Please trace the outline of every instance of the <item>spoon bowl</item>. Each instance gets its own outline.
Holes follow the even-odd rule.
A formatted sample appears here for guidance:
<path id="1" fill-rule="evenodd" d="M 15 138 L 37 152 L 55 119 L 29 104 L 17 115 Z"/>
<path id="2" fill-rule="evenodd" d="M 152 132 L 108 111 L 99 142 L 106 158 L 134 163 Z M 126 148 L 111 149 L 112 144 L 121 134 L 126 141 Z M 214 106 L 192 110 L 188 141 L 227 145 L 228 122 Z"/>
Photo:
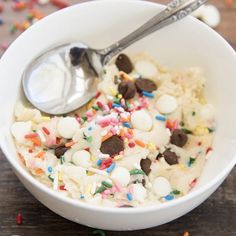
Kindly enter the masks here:
<path id="1" fill-rule="evenodd" d="M 28 66 L 23 75 L 22 81 L 24 93 L 30 102 L 36 107 L 43 112 L 58 115 L 70 112 L 84 105 L 92 99 L 96 95 L 97 89 L 98 76 L 102 69 L 102 65 L 100 62 L 100 56 L 96 51 L 91 49 L 86 45 L 81 43 L 75 44 L 66 44 L 49 50 L 38 57 Z"/>

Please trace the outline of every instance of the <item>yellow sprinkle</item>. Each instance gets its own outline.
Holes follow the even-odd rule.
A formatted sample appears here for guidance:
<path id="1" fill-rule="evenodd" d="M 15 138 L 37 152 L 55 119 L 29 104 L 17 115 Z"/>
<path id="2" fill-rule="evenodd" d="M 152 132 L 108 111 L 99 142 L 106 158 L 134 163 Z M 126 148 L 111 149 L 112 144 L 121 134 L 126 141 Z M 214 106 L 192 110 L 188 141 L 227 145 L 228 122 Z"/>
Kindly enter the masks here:
<path id="1" fill-rule="evenodd" d="M 94 99 L 93 99 L 87 104 L 86 108 L 89 109 L 94 105 Z"/>
<path id="2" fill-rule="evenodd" d="M 58 180 L 61 181 L 63 180 L 63 173 L 62 172 L 58 172 Z"/>
<path id="3" fill-rule="evenodd" d="M 209 130 L 207 128 L 199 126 L 198 126 L 194 129 L 193 133 L 196 135 L 200 135 L 198 136 L 205 135 L 209 134 Z"/>
<path id="4" fill-rule="evenodd" d="M 118 99 L 120 99 L 122 98 L 122 94 L 118 94 L 117 98 L 118 96 Z"/>
<path id="5" fill-rule="evenodd" d="M 179 164 L 178 166 L 180 170 L 185 170 L 186 168 L 183 164 Z"/>
<path id="6" fill-rule="evenodd" d="M 91 184 L 88 184 L 86 187 L 85 191 L 86 195 L 90 195 L 91 190 L 92 186 Z"/>
<path id="7" fill-rule="evenodd" d="M 124 138 L 124 143 L 128 143 L 128 138 Z"/>
<path id="8" fill-rule="evenodd" d="M 148 149 L 152 150 L 156 150 L 156 147 L 154 143 L 150 142 L 147 144 Z"/>
<path id="9" fill-rule="evenodd" d="M 42 121 L 50 121 L 52 119 L 50 117 L 46 116 L 42 116 Z"/>
<path id="10" fill-rule="evenodd" d="M 123 155 L 116 155 L 114 158 L 114 160 L 119 160 L 123 158 Z"/>
<path id="11" fill-rule="evenodd" d="M 96 161 L 95 155 L 94 157 L 92 154 L 91 159 L 93 162 Z"/>
<path id="12" fill-rule="evenodd" d="M 114 88 L 110 87 L 109 89 L 112 95 L 115 96 L 116 96 L 117 92 Z"/>
<path id="13" fill-rule="evenodd" d="M 202 105 L 206 104 L 206 102 L 205 98 L 200 98 L 199 101 Z"/>
<path id="14" fill-rule="evenodd" d="M 130 81 L 134 80 L 131 76 L 126 73 L 122 71 L 120 71 L 119 74 L 119 76 L 123 78 L 125 80 L 132 80 Z"/>
<path id="15" fill-rule="evenodd" d="M 89 171 L 87 171 L 87 175 L 89 176 L 93 176 L 95 174 L 93 172 Z"/>

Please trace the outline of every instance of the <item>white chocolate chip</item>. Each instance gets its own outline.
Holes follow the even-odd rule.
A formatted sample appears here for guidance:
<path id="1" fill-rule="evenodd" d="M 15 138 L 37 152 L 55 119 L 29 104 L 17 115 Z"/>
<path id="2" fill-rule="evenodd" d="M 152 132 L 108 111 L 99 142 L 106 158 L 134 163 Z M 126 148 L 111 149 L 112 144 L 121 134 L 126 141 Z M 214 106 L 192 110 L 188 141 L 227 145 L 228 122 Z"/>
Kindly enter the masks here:
<path id="1" fill-rule="evenodd" d="M 121 184 L 123 186 L 127 186 L 129 184 L 130 178 L 130 174 L 128 170 L 126 168 L 122 167 L 118 167 L 114 169 L 111 175 L 111 179 L 115 182 L 117 182 Z"/>
<path id="2" fill-rule="evenodd" d="M 76 152 L 75 152 L 72 157 L 72 159 L 73 163 L 77 166 L 80 166 L 86 168 L 91 166 L 90 156 L 91 156 L 89 152 L 85 150 L 81 150 Z"/>
<path id="3" fill-rule="evenodd" d="M 209 25 L 210 27 L 215 28 L 220 22 L 220 13 L 218 9 L 215 6 L 211 5 L 204 5 L 202 6 L 192 14 L 195 17 L 201 20 L 205 23 Z"/>
<path id="4" fill-rule="evenodd" d="M 214 28 L 218 26 L 220 22 L 220 15 L 219 11 L 215 6 L 211 5 L 206 5 L 206 6 L 203 11 L 202 14 L 202 15 L 201 19 L 207 24 L 211 27 Z"/>
<path id="5" fill-rule="evenodd" d="M 26 121 L 28 122 L 16 122 L 11 126 L 11 130 L 12 134 L 18 142 L 22 143 L 26 141 L 25 139 L 25 135 L 29 134 L 31 131 L 32 126 L 32 122 L 30 121 Z"/>
<path id="6" fill-rule="evenodd" d="M 177 107 L 177 102 L 176 98 L 170 95 L 164 94 L 166 95 L 163 95 L 157 100 L 156 105 L 157 108 L 160 113 L 165 114 L 169 114 L 175 111 Z"/>
<path id="7" fill-rule="evenodd" d="M 153 124 L 152 119 L 148 112 L 144 110 L 140 110 L 138 111 L 134 111 L 131 116 L 131 121 L 133 128 L 138 129 L 144 131 L 150 131 L 151 129 Z"/>
<path id="8" fill-rule="evenodd" d="M 65 118 L 61 118 L 58 123 L 57 126 L 58 133 L 64 138 L 68 139 L 72 138 L 75 133 L 79 128 L 79 124 L 75 118 L 71 117 L 63 117 Z"/>
<path id="9" fill-rule="evenodd" d="M 172 190 L 169 182 L 166 178 L 162 177 L 158 177 L 154 180 L 153 185 L 153 190 L 156 194 L 157 195 L 161 197 L 167 196 Z"/>
<path id="10" fill-rule="evenodd" d="M 81 179 L 82 178 L 86 176 L 86 170 L 84 168 L 77 166 L 63 166 L 63 170 L 64 174 L 73 180 L 77 182 L 79 182 Z"/>
<path id="11" fill-rule="evenodd" d="M 153 78 L 158 72 L 158 71 L 155 65 L 149 61 L 145 60 L 142 60 L 135 63 L 135 69 L 137 72 L 138 73 L 144 77 L 151 78 Z"/>
<path id="12" fill-rule="evenodd" d="M 142 184 L 135 184 L 131 185 L 133 186 L 133 194 L 134 200 L 136 200 L 140 202 L 144 202 L 145 199 L 147 195 L 147 191 L 143 186 Z"/>

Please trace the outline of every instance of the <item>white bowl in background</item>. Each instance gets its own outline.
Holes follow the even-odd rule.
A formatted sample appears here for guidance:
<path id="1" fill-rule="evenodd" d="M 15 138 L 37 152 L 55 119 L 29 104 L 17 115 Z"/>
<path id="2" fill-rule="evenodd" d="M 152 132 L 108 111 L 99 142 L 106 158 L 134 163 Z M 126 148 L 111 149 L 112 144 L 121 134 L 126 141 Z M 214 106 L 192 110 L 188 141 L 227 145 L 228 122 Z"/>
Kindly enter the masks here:
<path id="1" fill-rule="evenodd" d="M 216 108 L 217 129 L 213 146 L 213 153 L 208 161 L 198 184 L 187 196 L 159 205 L 148 207 L 129 209 L 123 209 L 106 208 L 90 205 L 62 196 L 35 180 L 19 162 L 10 132 L 10 128 L 13 118 L 14 106 L 17 100 L 22 98 L 21 91 L 21 75 L 27 64 L 44 50 L 68 42 L 84 42 L 95 48 L 102 48 L 107 46 L 124 36 L 153 16 L 162 9 L 161 5 L 140 1 L 103 0 L 99 1 L 89 2 L 70 7 L 55 13 L 37 23 L 21 35 L 8 49 L 0 61 L 0 102 L 1 106 L 0 125 L 0 145 L 15 173 L 27 189 L 42 203 L 56 213 L 68 219 L 91 227 L 112 230 L 128 230 L 141 229 L 159 225 L 175 219 L 185 214 L 197 206 L 210 196 L 224 180 L 236 163 L 236 78 L 236 54 L 223 38 L 211 29 L 199 21 L 191 17 L 185 19 L 153 34 L 129 48 L 127 53 L 146 52 L 158 61 L 161 65 L 178 68 L 182 68 L 190 66 L 198 66 L 203 69 L 207 78 L 206 93 L 209 100 Z"/>

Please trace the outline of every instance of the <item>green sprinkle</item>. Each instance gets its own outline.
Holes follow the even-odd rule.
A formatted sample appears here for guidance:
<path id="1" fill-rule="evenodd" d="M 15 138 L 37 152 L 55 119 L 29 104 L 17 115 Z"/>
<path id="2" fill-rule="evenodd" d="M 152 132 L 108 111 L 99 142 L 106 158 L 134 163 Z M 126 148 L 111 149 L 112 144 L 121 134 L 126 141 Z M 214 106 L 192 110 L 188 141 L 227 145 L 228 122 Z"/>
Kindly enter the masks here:
<path id="1" fill-rule="evenodd" d="M 50 177 L 52 176 L 50 175 L 47 177 L 53 182 L 54 182 L 54 178 Z"/>
<path id="2" fill-rule="evenodd" d="M 185 125 L 183 121 L 181 121 L 180 124 L 180 126 L 184 127 L 183 126 Z"/>
<path id="3" fill-rule="evenodd" d="M 38 131 L 34 130 L 32 130 L 33 133 L 34 131 L 34 133 Z"/>
<path id="4" fill-rule="evenodd" d="M 101 182 L 104 187 L 108 188 L 112 188 L 112 184 L 109 183 L 105 181 L 103 181 Z"/>
<path id="5" fill-rule="evenodd" d="M 85 116 L 83 117 L 81 117 L 81 118 L 83 122 L 83 124 L 87 121 L 87 117 Z"/>
<path id="6" fill-rule="evenodd" d="M 64 156 L 61 156 L 60 158 L 60 162 L 62 165 L 65 161 L 65 160 Z"/>
<path id="7" fill-rule="evenodd" d="M 126 103 L 126 107 L 129 109 L 131 106 L 129 102 L 128 101 L 124 102 Z"/>
<path id="8" fill-rule="evenodd" d="M 213 128 L 207 128 L 210 134 L 211 133 L 215 131 Z"/>
<path id="9" fill-rule="evenodd" d="M 189 130 L 185 128 L 182 128 L 182 132 L 183 131 L 187 134 L 192 134 L 192 131 Z"/>
<path id="10" fill-rule="evenodd" d="M 92 136 L 87 136 L 83 131 L 83 139 L 90 143 L 94 140 L 93 139 Z"/>
<path id="11" fill-rule="evenodd" d="M 190 158 L 188 164 L 189 167 L 193 165 L 196 159 L 191 157 Z"/>
<path id="12" fill-rule="evenodd" d="M 102 236 L 106 236 L 105 232 L 102 230 L 96 229 L 98 230 L 94 230 L 93 233 L 94 234 Z"/>
<path id="13" fill-rule="evenodd" d="M 178 190 L 173 190 L 171 193 L 175 195 L 179 195 L 181 192 Z"/>
<path id="14" fill-rule="evenodd" d="M 130 175 L 135 175 L 140 174 L 145 175 L 145 172 L 141 170 L 137 169 L 132 170 L 130 171 Z"/>
<path id="15" fill-rule="evenodd" d="M 47 148 L 43 148 L 43 151 L 48 151 L 48 149 Z"/>
<path id="16" fill-rule="evenodd" d="M 105 186 L 103 186 L 99 187 L 95 192 L 94 195 L 98 193 L 101 193 L 107 189 Z"/>
<path id="17" fill-rule="evenodd" d="M 97 106 L 92 106 L 93 109 L 97 111 L 101 109 Z"/>
<path id="18" fill-rule="evenodd" d="M 114 103 L 119 104 L 120 104 L 120 99 L 116 98 L 114 98 L 113 101 Z"/>
<path id="19" fill-rule="evenodd" d="M 104 69 L 103 72 L 105 74 L 108 72 Z"/>
<path id="20" fill-rule="evenodd" d="M 195 116 L 196 114 L 196 112 L 194 110 L 192 113 L 192 116 Z"/>

